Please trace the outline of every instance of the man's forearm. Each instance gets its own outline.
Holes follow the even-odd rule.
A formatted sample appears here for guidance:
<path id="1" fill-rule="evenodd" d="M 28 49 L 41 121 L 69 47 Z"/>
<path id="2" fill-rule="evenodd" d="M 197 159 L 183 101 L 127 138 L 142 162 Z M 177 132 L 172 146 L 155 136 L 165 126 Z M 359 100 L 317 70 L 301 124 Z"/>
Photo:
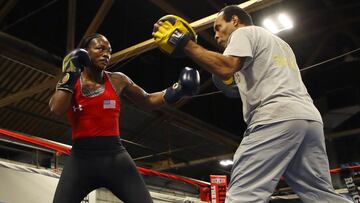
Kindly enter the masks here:
<path id="1" fill-rule="evenodd" d="M 225 56 L 221 54 L 216 52 L 210 51 L 206 49 L 192 41 L 188 41 L 190 42 L 184 47 L 184 52 L 193 60 L 199 65 L 203 68 L 209 72 L 219 76 L 224 79 L 226 79 L 232 76 L 239 68 L 236 61 L 234 61 L 233 57 Z"/>

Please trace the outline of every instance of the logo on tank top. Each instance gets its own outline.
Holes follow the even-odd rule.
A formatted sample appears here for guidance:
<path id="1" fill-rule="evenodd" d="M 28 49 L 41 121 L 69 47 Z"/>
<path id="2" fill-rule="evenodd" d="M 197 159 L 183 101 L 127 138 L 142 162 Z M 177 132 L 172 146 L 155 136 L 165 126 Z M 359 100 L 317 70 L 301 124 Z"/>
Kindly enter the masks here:
<path id="1" fill-rule="evenodd" d="M 114 100 L 104 100 L 103 103 L 103 108 L 106 109 L 115 109 L 116 107 L 116 101 Z"/>
<path id="2" fill-rule="evenodd" d="M 81 105 L 75 105 L 72 107 L 74 112 L 78 112 L 83 111 L 83 106 Z"/>

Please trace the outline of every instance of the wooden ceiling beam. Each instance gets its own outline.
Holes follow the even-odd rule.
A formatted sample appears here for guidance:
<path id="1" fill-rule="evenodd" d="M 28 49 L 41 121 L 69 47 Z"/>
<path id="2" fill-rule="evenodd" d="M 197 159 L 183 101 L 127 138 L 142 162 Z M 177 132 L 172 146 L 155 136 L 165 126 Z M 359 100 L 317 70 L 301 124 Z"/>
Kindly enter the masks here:
<path id="1" fill-rule="evenodd" d="M 26 41 L 21 40 L 17 38 L 3 32 L 0 32 L 0 54 L 16 62 L 16 61 L 27 65 L 35 68 L 42 72 L 47 73 L 45 74 L 54 76 L 60 72 L 61 58 L 57 56 L 53 55 L 46 51 Z"/>
<path id="2" fill-rule="evenodd" d="M 59 78 L 52 78 L 42 83 L 31 87 L 25 90 L 15 93 L 4 98 L 0 100 L 0 108 L 9 105 L 13 103 L 18 102 L 25 98 L 29 97 L 35 94 L 42 92 L 46 90 L 55 88 L 55 84 L 57 83 L 58 79 Z"/>
<path id="3" fill-rule="evenodd" d="M 0 53 L 3 57 L 13 61 L 16 63 L 23 64 L 24 67 L 28 66 L 42 72 L 51 78 L 51 79 L 22 91 L 15 93 L 4 98 L 0 99 L 0 108 L 16 102 L 20 101 L 25 98 L 41 92 L 46 90 L 50 88 L 54 88 L 55 84 L 58 80 L 57 75 L 61 72 L 60 68 L 61 64 L 61 58 L 57 56 L 53 55 L 49 53 L 44 50 L 37 47 L 28 42 L 19 39 L 2 32 L 0 32 Z"/>
<path id="4" fill-rule="evenodd" d="M 91 34 L 96 32 L 103 21 L 105 17 L 108 13 L 114 1 L 115 0 L 103 0 L 103 2 L 96 15 L 89 26 L 83 37 L 83 38 Z"/>

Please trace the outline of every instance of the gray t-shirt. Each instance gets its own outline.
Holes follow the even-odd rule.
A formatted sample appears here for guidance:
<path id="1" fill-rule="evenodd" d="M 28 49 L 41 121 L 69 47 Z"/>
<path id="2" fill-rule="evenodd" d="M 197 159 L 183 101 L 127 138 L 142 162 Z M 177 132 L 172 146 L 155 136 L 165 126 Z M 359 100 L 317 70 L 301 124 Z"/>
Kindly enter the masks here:
<path id="1" fill-rule="evenodd" d="M 248 126 L 253 126 L 278 122 L 287 120 L 298 119 L 314 120 L 322 123 L 322 119 L 320 114 L 309 95 L 305 86 L 302 81 L 299 69 L 297 65 L 295 56 L 289 45 L 278 37 L 263 28 L 255 26 L 247 26 L 238 29 L 233 32 L 229 38 L 228 45 L 223 54 L 228 55 L 242 57 L 246 57 L 244 65 L 242 69 L 234 74 L 234 77 L 240 93 L 243 105 L 243 113 L 244 119 Z"/>

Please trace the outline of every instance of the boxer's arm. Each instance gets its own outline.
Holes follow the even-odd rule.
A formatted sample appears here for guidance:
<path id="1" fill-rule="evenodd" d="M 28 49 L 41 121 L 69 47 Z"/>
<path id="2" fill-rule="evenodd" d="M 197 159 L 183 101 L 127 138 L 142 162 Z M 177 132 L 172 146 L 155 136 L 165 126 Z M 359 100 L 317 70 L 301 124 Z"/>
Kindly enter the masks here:
<path id="1" fill-rule="evenodd" d="M 176 40 L 182 43 L 171 43 L 174 31 L 172 30 L 177 30 L 178 33 L 175 35 L 184 36 L 191 31 L 186 27 L 191 27 L 189 23 L 182 19 L 181 18 L 181 23 L 173 24 L 166 21 L 164 22 L 160 20 L 155 23 L 154 26 L 152 35 L 153 35 L 155 42 L 160 49 L 171 55 L 173 53 L 170 51 L 166 51 L 166 47 L 171 44 L 173 49 L 180 49 L 206 70 L 220 77 L 224 80 L 228 80 L 229 78 L 233 77 L 234 73 L 238 71 L 242 68 L 245 59 L 241 57 L 229 56 L 225 56 L 221 54 L 204 49 L 201 45 L 196 44 L 196 39 L 195 41 L 189 37 L 183 40 Z M 178 18 L 175 15 L 174 18 Z M 192 35 L 196 35 L 194 30 L 194 34 Z"/>
<path id="2" fill-rule="evenodd" d="M 185 53 L 204 69 L 220 77 L 224 80 L 226 80 L 234 75 L 234 73 L 240 70 L 243 66 L 245 58 L 241 57 L 231 56 L 226 56 L 216 52 L 210 51 L 190 40 L 183 49 Z"/>
<path id="3" fill-rule="evenodd" d="M 50 111 L 60 116 L 64 114 L 65 114 L 71 103 L 72 95 L 72 93 L 68 91 L 58 90 L 57 90 L 52 96 L 49 102 Z"/>
<path id="4" fill-rule="evenodd" d="M 176 102 L 184 96 L 189 95 L 187 96 L 195 95 L 199 91 L 200 81 L 200 76 L 198 71 L 189 67 L 185 67 L 181 72 L 179 76 L 179 80 L 170 87 L 160 92 L 148 93 L 139 86 L 134 83 L 131 79 L 122 73 L 112 74 L 112 81 L 115 81 L 117 88 L 125 96 L 134 103 L 141 108 L 148 110 L 159 107 L 166 103 L 169 104 Z"/>
<path id="5" fill-rule="evenodd" d="M 111 77 L 113 84 L 117 90 L 117 92 L 124 96 L 136 105 L 141 108 L 145 110 L 149 110 L 160 107 L 164 104 L 165 104 L 164 95 L 164 91 L 151 93 L 148 93 L 143 89 L 132 81 L 129 77 L 122 73 L 116 72 L 118 73 L 113 73 L 112 72 Z"/>
<path id="6" fill-rule="evenodd" d="M 136 84 L 131 84 L 125 89 L 124 90 L 124 94 L 127 98 L 133 102 L 139 107 L 146 110 L 149 110 L 160 107 L 166 103 L 164 99 L 164 91 L 160 92 L 148 93 Z"/>
<path id="7" fill-rule="evenodd" d="M 71 103 L 71 101 L 77 79 L 79 78 L 84 67 L 88 67 L 91 65 L 91 61 L 87 51 L 83 49 L 74 49 L 68 54 L 64 57 L 62 67 L 62 74 L 61 78 L 57 84 L 55 93 L 52 96 L 49 102 L 50 111 L 58 115 L 63 115 L 67 110 Z"/>

